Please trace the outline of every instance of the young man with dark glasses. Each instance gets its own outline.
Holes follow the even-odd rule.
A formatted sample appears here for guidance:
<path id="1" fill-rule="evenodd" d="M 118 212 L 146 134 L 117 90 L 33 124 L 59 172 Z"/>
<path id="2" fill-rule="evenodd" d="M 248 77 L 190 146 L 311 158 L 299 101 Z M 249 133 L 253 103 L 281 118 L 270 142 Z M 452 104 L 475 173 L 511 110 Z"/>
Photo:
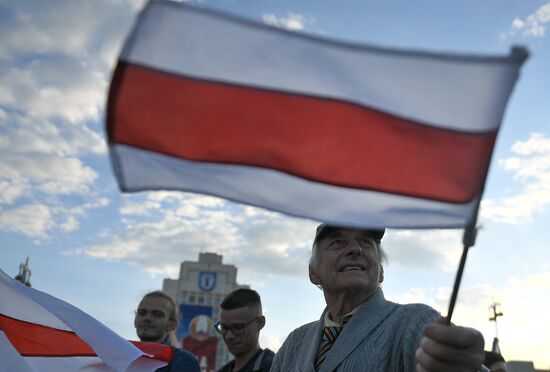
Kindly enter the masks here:
<path id="1" fill-rule="evenodd" d="M 267 349 L 261 349 L 259 343 L 259 333 L 265 324 L 265 318 L 262 314 L 262 308 L 259 294 L 254 290 L 242 288 L 234 291 L 227 295 L 221 303 L 220 321 L 215 324 L 216 331 L 221 334 L 228 349 L 235 358 L 217 371 L 220 372 L 269 372 L 274 355 L 273 351 Z"/>

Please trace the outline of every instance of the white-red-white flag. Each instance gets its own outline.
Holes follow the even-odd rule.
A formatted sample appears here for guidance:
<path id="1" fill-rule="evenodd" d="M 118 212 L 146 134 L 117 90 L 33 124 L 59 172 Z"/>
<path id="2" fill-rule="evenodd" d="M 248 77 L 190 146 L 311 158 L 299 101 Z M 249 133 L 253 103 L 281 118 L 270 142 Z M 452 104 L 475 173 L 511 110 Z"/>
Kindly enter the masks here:
<path id="1" fill-rule="evenodd" d="M 167 364 L 173 356 L 172 348 L 165 345 L 127 341 L 81 310 L 63 301 L 45 293 L 28 287 L 13 279 L 0 270 L 0 372 L 36 372 L 83 371 L 96 372 L 119 371 L 153 371 Z"/>
<path id="2" fill-rule="evenodd" d="M 509 56 L 474 56 L 389 49 L 335 41 L 288 31 L 200 8 L 168 1 L 151 1 L 142 13 L 122 52 L 111 85 L 107 116 L 109 146 L 116 176 L 122 191 L 158 190 L 183 190 L 214 195 L 253 205 L 335 224 L 377 227 L 419 228 L 455 228 L 465 226 L 475 212 L 483 187 L 496 137 L 506 105 L 527 54 L 524 49 L 515 48 Z"/>

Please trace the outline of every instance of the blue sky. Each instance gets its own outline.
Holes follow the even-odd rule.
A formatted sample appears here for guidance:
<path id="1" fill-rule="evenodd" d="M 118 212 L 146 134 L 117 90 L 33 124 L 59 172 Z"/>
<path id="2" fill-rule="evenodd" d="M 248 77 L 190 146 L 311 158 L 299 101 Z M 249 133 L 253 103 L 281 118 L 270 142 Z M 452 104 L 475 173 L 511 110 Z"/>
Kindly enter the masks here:
<path id="1" fill-rule="evenodd" d="M 294 327 L 317 318 L 323 307 L 322 293 L 308 282 L 306 266 L 315 223 L 202 195 L 163 192 L 120 195 L 111 171 L 103 131 L 106 94 L 116 58 L 143 2 L 134 0 L 58 1 L 40 2 L 21 0 L 0 2 L 0 142 L 0 269 L 13 276 L 20 262 L 30 255 L 33 285 L 81 308 L 127 338 L 135 338 L 132 322 L 135 306 L 145 292 L 161 287 L 162 277 L 176 277 L 181 260 L 195 260 L 202 249 L 224 254 L 224 262 L 239 266 L 239 282 L 253 285 L 263 297 L 269 325 L 262 331 L 262 345 L 276 349 Z M 525 45 L 531 52 L 507 109 L 494 154 L 480 217 L 483 228 L 469 257 L 454 321 L 481 329 L 490 345 L 495 327 L 487 320 L 492 300 L 500 301 L 504 315 L 498 324 L 502 350 L 507 359 L 534 360 L 539 367 L 550 368 L 550 325 L 543 313 L 550 307 L 550 253 L 546 248 L 550 239 L 550 101 L 549 44 L 550 8 L 549 1 L 359 1 L 279 0 L 249 1 L 196 1 L 201 6 L 208 6 L 294 30 L 378 45 L 416 49 L 487 54 L 507 54 L 513 44 Z M 410 231 L 390 231 L 383 242 L 389 256 L 384 287 L 387 298 L 401 302 L 423 301 L 445 313 L 460 251 L 461 231 Z"/>

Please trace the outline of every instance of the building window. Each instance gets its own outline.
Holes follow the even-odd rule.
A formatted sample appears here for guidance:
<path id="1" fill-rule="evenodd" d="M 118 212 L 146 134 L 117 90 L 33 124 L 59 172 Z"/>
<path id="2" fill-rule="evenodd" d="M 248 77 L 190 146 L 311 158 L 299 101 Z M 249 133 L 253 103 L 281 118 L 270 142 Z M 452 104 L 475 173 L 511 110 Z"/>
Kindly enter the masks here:
<path id="1" fill-rule="evenodd" d="M 203 304 L 204 302 L 204 298 L 203 296 L 199 296 L 198 298 L 198 302 L 199 304 Z"/>
<path id="2" fill-rule="evenodd" d="M 189 303 L 195 303 L 195 295 L 190 295 L 189 298 Z"/>

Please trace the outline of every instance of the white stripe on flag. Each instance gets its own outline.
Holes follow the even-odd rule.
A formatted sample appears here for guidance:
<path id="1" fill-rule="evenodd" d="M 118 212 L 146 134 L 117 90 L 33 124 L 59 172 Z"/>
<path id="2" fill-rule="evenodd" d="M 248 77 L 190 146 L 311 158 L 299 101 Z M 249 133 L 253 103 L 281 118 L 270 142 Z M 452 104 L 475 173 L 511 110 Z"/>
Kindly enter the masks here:
<path id="1" fill-rule="evenodd" d="M 110 149 L 113 154 L 125 166 L 119 169 L 121 188 L 131 191 L 154 190 L 176 190 L 180 189 L 223 197 L 228 199 L 287 213 L 300 217 L 310 217 L 314 215 L 319 220 L 338 225 L 401 228 L 426 228 L 430 227 L 453 228 L 464 226 L 475 207 L 475 201 L 464 204 L 454 204 L 333 186 L 309 181 L 280 172 L 267 169 L 244 166 L 195 162 L 163 155 L 122 145 L 112 145 Z M 291 214 L 288 209 L 288 204 L 293 206 Z"/>
<path id="2" fill-rule="evenodd" d="M 2 274 L 0 277 L 0 292 L 2 295 L 2 301 L 0 301 L 0 314 L 24 321 L 35 323 L 38 319 L 41 325 L 62 330 L 70 331 L 72 329 L 60 319 L 48 311 L 32 298 L 28 295 L 32 290 L 27 290 L 19 285 L 21 284 Z"/>
<path id="3" fill-rule="evenodd" d="M 96 357 L 25 357 L 23 358 L 31 369 L 31 371 L 51 371 L 62 372 L 66 371 L 105 372 L 112 372 L 116 371 L 106 365 L 99 357 L 95 356 Z"/>
<path id="4" fill-rule="evenodd" d="M 13 371 L 22 372 L 32 372 L 34 371 L 21 356 L 17 351 L 12 345 L 2 330 L 0 330 L 0 372 L 9 372 Z"/>

